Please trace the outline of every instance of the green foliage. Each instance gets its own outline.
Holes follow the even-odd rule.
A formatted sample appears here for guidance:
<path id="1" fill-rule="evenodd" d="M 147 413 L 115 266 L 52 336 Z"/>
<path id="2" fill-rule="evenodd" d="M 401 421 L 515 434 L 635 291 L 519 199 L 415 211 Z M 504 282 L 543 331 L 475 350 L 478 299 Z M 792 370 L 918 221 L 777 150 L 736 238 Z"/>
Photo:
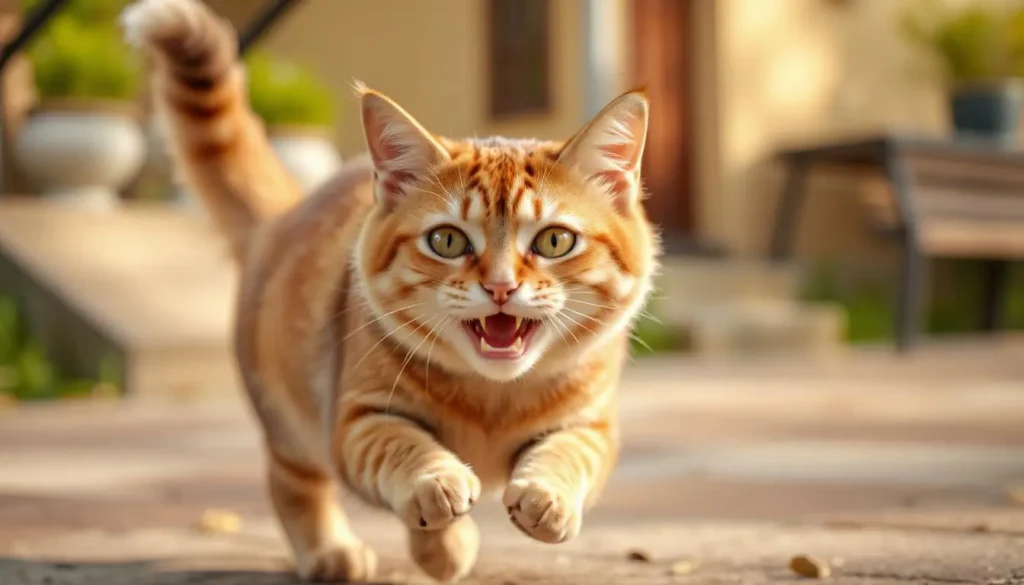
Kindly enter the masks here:
<path id="1" fill-rule="evenodd" d="M 835 302 L 844 307 L 848 317 L 848 339 L 851 343 L 888 342 L 894 338 L 894 314 L 897 290 L 897 281 L 863 280 L 853 283 L 840 282 L 838 265 L 823 263 L 814 268 L 803 295 L 805 300 Z M 982 275 L 980 262 L 962 261 L 931 261 L 933 284 L 942 282 L 942 286 L 932 285 L 925 325 L 927 333 L 936 335 L 977 332 L 982 304 Z M 1024 330 L 1024 267 L 1016 267 L 1011 274 L 1010 290 L 1005 308 L 1006 324 L 1009 329 Z"/>
<path id="2" fill-rule="evenodd" d="M 139 69 L 136 54 L 124 44 L 117 22 L 118 15 L 126 0 L 71 0 L 42 30 L 27 49 L 34 68 L 35 79 L 40 95 L 45 98 L 84 98 L 126 100 L 134 96 L 138 87 Z M 36 4 L 38 0 L 30 0 L 24 4 L 30 6 Z"/>
<path id="3" fill-rule="evenodd" d="M 255 113 L 262 118 L 267 125 L 332 126 L 335 119 L 335 105 L 333 96 L 326 86 L 310 69 L 254 51 L 246 56 L 247 77 L 250 102 Z"/>
<path id="4" fill-rule="evenodd" d="M 930 54 L 940 68 L 943 77 L 949 83 L 993 80 L 1024 75 L 1024 7 L 1019 2 L 1006 9 L 988 8 L 975 3 L 956 8 L 949 7 L 941 0 L 918 0 L 915 6 L 902 15 L 900 26 L 905 37 Z"/>
<path id="5" fill-rule="evenodd" d="M 674 351 L 682 349 L 682 344 L 675 333 L 671 329 L 649 317 L 641 317 L 634 327 L 631 342 L 633 355 L 640 356 L 647 354 L 654 354 Z"/>
<path id="6" fill-rule="evenodd" d="M 40 342 L 30 336 L 15 301 L 8 297 L 0 297 L 0 394 L 8 394 L 20 400 L 38 400 L 91 395 L 99 388 L 120 387 L 120 368 L 115 356 L 110 356 L 101 363 L 99 380 L 77 379 L 64 377 L 50 360 Z"/>

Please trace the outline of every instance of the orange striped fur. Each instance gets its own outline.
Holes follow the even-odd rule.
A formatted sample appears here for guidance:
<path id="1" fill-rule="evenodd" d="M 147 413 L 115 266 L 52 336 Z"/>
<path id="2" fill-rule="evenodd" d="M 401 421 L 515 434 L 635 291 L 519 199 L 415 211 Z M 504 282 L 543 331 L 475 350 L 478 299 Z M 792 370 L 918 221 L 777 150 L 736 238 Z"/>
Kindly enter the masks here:
<path id="1" fill-rule="evenodd" d="M 383 94 L 358 86 L 369 155 L 349 161 L 334 180 L 304 199 L 270 149 L 262 128 L 246 102 L 234 30 L 197 0 L 140 0 L 122 17 L 128 39 L 152 54 L 154 96 L 170 137 L 177 164 L 232 243 L 244 271 L 235 322 L 238 365 L 265 437 L 271 498 L 301 575 L 310 579 L 366 580 L 374 575 L 375 557 L 351 530 L 336 497 L 340 484 L 368 503 L 393 511 L 408 527 L 412 559 L 431 577 L 447 582 L 465 575 L 475 561 L 479 535 L 468 513 L 483 494 L 499 494 L 513 524 L 538 541 L 557 543 L 577 536 L 585 510 L 596 501 L 617 457 L 616 387 L 628 352 L 628 329 L 648 294 L 658 251 L 657 238 L 640 205 L 639 169 L 648 120 L 648 101 L 640 91 L 623 94 L 566 143 L 499 138 L 460 141 L 434 136 Z"/>

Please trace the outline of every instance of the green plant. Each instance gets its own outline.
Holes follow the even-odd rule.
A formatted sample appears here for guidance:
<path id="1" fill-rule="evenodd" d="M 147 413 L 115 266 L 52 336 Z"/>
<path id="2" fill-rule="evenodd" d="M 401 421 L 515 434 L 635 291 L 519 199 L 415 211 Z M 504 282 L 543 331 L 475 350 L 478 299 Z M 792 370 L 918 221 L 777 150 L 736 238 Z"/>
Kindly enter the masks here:
<path id="1" fill-rule="evenodd" d="M 36 84 L 40 95 L 45 98 L 89 98 L 124 100 L 134 97 L 138 86 L 139 70 L 135 52 L 128 49 L 123 42 L 116 18 L 122 7 L 126 4 L 125 0 L 73 0 L 55 16 L 32 42 L 27 51 L 33 66 Z M 37 0 L 24 3 L 30 8 Z"/>
<path id="2" fill-rule="evenodd" d="M 250 102 L 255 113 L 268 125 L 331 126 L 335 119 L 335 107 L 333 95 L 323 82 L 309 69 L 288 61 L 277 59 L 265 53 L 253 52 L 245 58 Z"/>
<path id="3" fill-rule="evenodd" d="M 21 400 L 35 400 L 92 395 L 99 390 L 107 390 L 120 387 L 120 368 L 115 356 L 109 356 L 99 365 L 100 374 L 96 380 L 63 376 L 47 355 L 40 341 L 31 337 L 16 302 L 10 297 L 0 297 L 0 394 L 6 394 Z"/>
<path id="4" fill-rule="evenodd" d="M 903 14 L 900 25 L 903 34 L 912 42 L 930 54 L 941 70 L 941 74 L 947 83 L 958 83 L 991 80 L 1024 75 L 1024 7 L 1020 3 L 1001 9 L 971 4 L 960 7 L 950 7 L 941 0 L 918 0 L 917 4 Z"/>
<path id="5" fill-rule="evenodd" d="M 893 339 L 897 283 L 895 279 L 857 278 L 840 279 L 840 266 L 833 263 L 822 263 L 814 266 L 802 296 L 804 300 L 835 302 L 841 305 L 848 314 L 848 340 L 852 343 L 865 343 L 889 341 Z M 933 260 L 930 264 L 932 277 L 925 321 L 925 331 L 930 334 L 976 333 L 982 304 L 982 263 L 965 260 Z M 1004 309 L 1007 328 L 1017 330 L 1024 330 L 1024 267 L 1017 266 L 1012 272 Z"/>

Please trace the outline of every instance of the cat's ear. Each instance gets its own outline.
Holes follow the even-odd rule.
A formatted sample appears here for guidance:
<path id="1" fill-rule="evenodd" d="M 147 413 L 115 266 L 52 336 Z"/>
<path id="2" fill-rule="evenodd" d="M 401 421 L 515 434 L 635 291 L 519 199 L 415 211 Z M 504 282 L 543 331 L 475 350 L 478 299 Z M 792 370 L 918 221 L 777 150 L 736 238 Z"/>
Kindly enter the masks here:
<path id="1" fill-rule="evenodd" d="M 640 172 L 649 119 L 649 101 L 644 91 L 636 90 L 627 93 L 613 100 L 565 145 L 559 155 L 559 162 L 577 169 L 588 178 L 605 188 L 619 209 L 624 211 L 637 202 L 640 195 Z"/>
<path id="2" fill-rule="evenodd" d="M 365 140 L 375 169 L 375 194 L 378 201 L 389 207 L 405 194 L 406 189 L 436 165 L 450 159 L 448 153 L 426 129 L 409 114 L 391 99 L 357 82 L 355 88 L 360 97 Z"/>

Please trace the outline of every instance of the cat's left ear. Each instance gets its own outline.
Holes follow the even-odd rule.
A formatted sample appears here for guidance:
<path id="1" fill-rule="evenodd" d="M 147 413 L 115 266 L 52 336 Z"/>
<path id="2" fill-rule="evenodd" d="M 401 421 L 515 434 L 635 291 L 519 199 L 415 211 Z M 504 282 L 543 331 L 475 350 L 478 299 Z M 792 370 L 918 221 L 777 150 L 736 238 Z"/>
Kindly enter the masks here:
<path id="1" fill-rule="evenodd" d="M 403 196 L 410 185 L 420 180 L 437 165 L 450 159 L 449 154 L 425 128 L 393 100 L 357 82 L 356 89 L 360 96 L 365 140 L 374 165 L 375 184 L 374 189 L 377 201 L 389 209 Z"/>
<path id="2" fill-rule="evenodd" d="M 640 171 L 649 120 L 649 101 L 644 91 L 639 90 L 629 92 L 613 100 L 564 146 L 559 156 L 558 162 L 577 169 L 587 177 L 606 189 L 620 210 L 625 211 L 638 201 L 640 194 Z"/>

